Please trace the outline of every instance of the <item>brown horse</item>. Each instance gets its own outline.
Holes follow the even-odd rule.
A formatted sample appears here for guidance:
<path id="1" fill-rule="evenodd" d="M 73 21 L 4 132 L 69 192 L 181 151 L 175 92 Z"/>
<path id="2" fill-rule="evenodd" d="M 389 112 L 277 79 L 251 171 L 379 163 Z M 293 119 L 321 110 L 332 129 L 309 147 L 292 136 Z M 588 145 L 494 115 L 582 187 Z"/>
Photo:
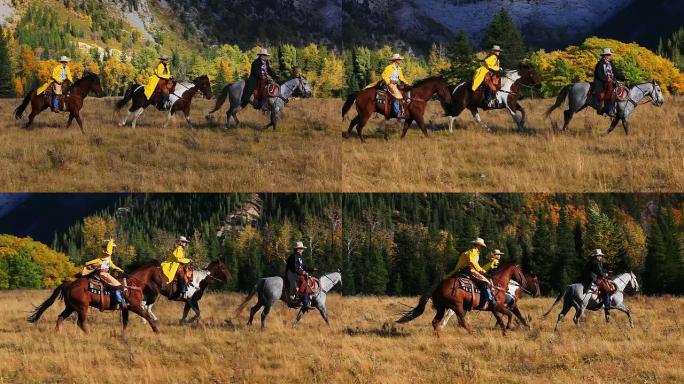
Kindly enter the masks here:
<path id="1" fill-rule="evenodd" d="M 182 317 L 180 321 L 181 324 L 189 323 L 186 319 L 191 308 L 196 314 L 191 318 L 189 322 L 194 322 L 198 320 L 201 314 L 198 303 L 208 286 L 215 283 L 226 283 L 232 279 L 231 273 L 222 261 L 214 261 L 209 264 L 205 270 L 194 270 L 193 273 L 192 285 L 189 289 L 189 297 L 183 298 L 175 295 L 177 287 L 173 282 L 169 282 L 164 274 L 161 284 L 152 281 L 143 289 L 145 303 L 144 308 L 152 319 L 157 319 L 155 315 L 151 310 L 161 294 L 170 300 L 184 302 L 185 304 Z"/>
<path id="2" fill-rule="evenodd" d="M 404 314 L 396 322 L 403 323 L 411 321 L 423 314 L 427 302 L 431 299 L 437 312 L 432 322 L 435 333 L 439 337 L 442 327 L 442 320 L 447 309 L 453 310 L 459 318 L 459 324 L 471 333 L 473 329 L 465 320 L 466 312 L 470 310 L 487 310 L 492 312 L 501 328 L 504 335 L 506 334 L 506 329 L 501 318 L 500 314 L 510 315 L 511 310 L 506 307 L 505 302 L 506 291 L 511 278 L 525 285 L 526 279 L 519 264 L 511 263 L 500 267 L 498 272 L 493 275 L 492 279 L 494 296 L 496 300 L 496 304 L 492 309 L 487 302 L 484 306 L 482 302 L 486 302 L 480 293 L 476 292 L 472 283 L 461 284 L 462 277 L 450 277 L 439 282 L 430 293 L 422 296 L 417 306 Z M 470 292 L 464 289 L 464 285 L 470 288 Z"/>
<path id="3" fill-rule="evenodd" d="M 472 90 L 472 81 L 465 82 L 454 86 L 449 87 L 452 98 L 451 103 L 441 103 L 447 116 L 449 116 L 449 131 L 453 130 L 452 126 L 455 119 L 463 110 L 468 109 L 479 124 L 489 130 L 489 129 L 482 121 L 478 112 L 478 108 L 485 110 L 500 109 L 507 109 L 511 115 L 519 130 L 523 130 L 526 119 L 526 112 L 518 102 L 521 97 L 522 88 L 540 87 L 541 83 L 539 77 L 534 68 L 528 64 L 520 64 L 516 70 L 502 72 L 502 85 L 500 90 L 496 94 L 496 103 L 494 107 L 485 105 L 483 87 L 474 92 Z M 517 116 L 517 112 L 521 113 L 520 117 Z"/>
<path id="4" fill-rule="evenodd" d="M 207 100 L 213 98 L 210 82 L 208 76 L 203 75 L 196 78 L 191 82 L 182 82 L 173 84 L 173 89 L 170 93 L 170 99 L 171 107 L 168 113 L 164 126 L 165 128 L 172 115 L 178 111 L 182 111 L 189 127 L 195 129 L 190 119 L 190 110 L 192 99 L 199 90 Z M 139 84 L 131 84 L 124 94 L 124 98 L 116 103 L 115 108 L 119 112 L 128 102 L 133 100 L 126 116 L 118 125 L 123 127 L 133 113 L 132 128 L 136 127 L 137 120 L 139 117 L 149 105 L 154 105 L 159 111 L 165 111 L 162 101 L 161 82 L 148 101 L 144 93 L 144 86 Z"/>
<path id="5" fill-rule="evenodd" d="M 405 119 L 401 137 L 404 137 L 412 122 L 416 121 L 426 138 L 428 136 L 423 117 L 428 101 L 436 93 L 443 103 L 451 103 L 451 97 L 446 80 L 441 75 L 421 80 L 405 90 L 403 104 Z M 374 112 L 381 114 L 388 120 L 392 118 L 391 111 L 391 98 L 388 91 L 385 100 L 381 103 L 377 101 L 378 88 L 372 87 L 349 95 L 342 108 L 342 118 L 350 111 L 352 105 L 356 102 L 357 116 L 352 119 L 347 131 L 341 135 L 345 138 L 349 137 L 354 127 L 356 127 L 359 138 L 364 141 L 362 130 Z M 384 139 L 388 138 L 387 131 Z"/>
<path id="6" fill-rule="evenodd" d="M 34 323 L 38 321 L 42 315 L 58 298 L 64 300 L 65 308 L 58 317 L 55 330 L 60 331 L 63 321 L 75 311 L 77 315 L 77 321 L 80 328 L 87 334 L 89 330 L 87 319 L 89 307 L 98 308 L 102 311 L 112 311 L 118 308 L 112 297 L 113 293 L 106 295 L 89 291 L 89 281 L 92 277 L 78 277 L 74 282 L 64 282 L 53 291 L 52 295 L 36 308 L 27 319 L 28 322 Z M 148 321 L 153 331 L 158 332 L 156 322 L 152 320 L 142 306 L 143 296 L 143 290 L 147 284 L 161 284 L 162 272 L 160 265 L 156 262 L 146 264 L 127 275 L 123 275 L 118 279 L 123 283 L 122 292 L 128 303 L 127 309 L 121 309 L 122 315 L 123 330 L 126 330 L 128 323 L 128 310 L 132 311 Z"/>
<path id="7" fill-rule="evenodd" d="M 64 110 L 69 112 L 69 116 L 67 124 L 68 129 L 75 118 L 82 132 L 85 133 L 80 113 L 85 98 L 93 91 L 100 97 L 103 93 L 102 87 L 98 75 L 92 73 L 86 72 L 82 78 L 78 80 L 71 86 L 67 88 L 69 90 L 65 92 L 64 103 Z M 36 94 L 36 87 L 26 94 L 21 104 L 14 111 L 15 120 L 21 119 L 23 114 L 29 103 L 31 104 L 31 113 L 29 114 L 28 121 L 24 128 L 30 129 L 35 117 L 50 106 L 51 102 L 44 94 L 40 95 Z"/>

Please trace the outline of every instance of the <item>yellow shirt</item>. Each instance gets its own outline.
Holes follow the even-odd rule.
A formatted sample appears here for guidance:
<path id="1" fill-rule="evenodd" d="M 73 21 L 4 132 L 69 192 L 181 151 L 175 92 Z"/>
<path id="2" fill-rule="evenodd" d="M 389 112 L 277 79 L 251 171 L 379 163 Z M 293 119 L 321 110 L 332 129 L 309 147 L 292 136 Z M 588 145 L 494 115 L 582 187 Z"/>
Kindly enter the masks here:
<path id="1" fill-rule="evenodd" d="M 163 63 L 159 63 L 155 69 L 154 73 L 157 77 L 168 80 L 171 77 L 170 68 L 168 64 L 165 67 Z"/>
<path id="2" fill-rule="evenodd" d="M 486 270 L 479 265 L 479 259 L 480 253 L 477 248 L 473 248 L 462 253 L 457 263 L 456 267 L 454 271 L 456 273 L 472 265 L 474 269 L 481 273 L 486 273 Z"/>
<path id="3" fill-rule="evenodd" d="M 176 246 L 171 255 L 166 261 L 173 262 L 175 262 L 185 264 L 190 262 L 190 259 L 185 258 L 184 252 L 184 248 L 182 246 L 178 245 L 179 246 Z"/>
<path id="4" fill-rule="evenodd" d="M 396 64 L 392 63 L 386 67 L 381 76 L 382 80 L 387 84 L 390 84 L 390 78 L 393 74 L 395 70 L 395 65 Z M 403 73 L 401 66 L 398 66 L 397 70 L 398 72 L 398 77 L 399 81 L 404 83 L 408 83 L 408 81 L 404 78 Z"/>
<path id="5" fill-rule="evenodd" d="M 500 71 L 500 66 L 498 56 L 492 54 L 485 58 L 483 65 L 485 68 L 491 71 Z"/>
<path id="6" fill-rule="evenodd" d="M 63 81 L 62 76 L 64 70 L 66 77 L 70 82 L 73 82 L 72 75 L 70 71 L 70 69 L 68 65 L 63 69 L 62 64 L 58 65 L 53 69 L 51 79 L 58 84 L 62 84 Z"/>
<path id="7" fill-rule="evenodd" d="M 109 268 L 112 269 L 123 272 L 124 271 L 113 263 L 113 260 L 110 259 L 112 258 L 108 256 L 106 257 L 105 257 L 93 259 L 85 263 L 86 266 L 90 266 L 93 265 L 97 267 L 95 268 L 98 268 L 104 263 L 107 261 L 109 262 Z"/>

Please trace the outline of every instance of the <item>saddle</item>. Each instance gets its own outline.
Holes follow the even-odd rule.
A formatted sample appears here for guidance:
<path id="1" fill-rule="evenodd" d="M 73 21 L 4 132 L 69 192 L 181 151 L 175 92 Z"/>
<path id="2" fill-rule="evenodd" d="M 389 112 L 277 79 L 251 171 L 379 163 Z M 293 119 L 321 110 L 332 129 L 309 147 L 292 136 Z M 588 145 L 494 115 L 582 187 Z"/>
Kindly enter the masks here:
<path id="1" fill-rule="evenodd" d="M 607 279 L 603 278 L 597 278 L 596 281 L 596 285 L 598 289 L 598 293 L 604 292 L 605 293 L 610 295 L 614 294 L 617 290 L 617 286 L 611 281 Z"/>
<path id="2" fill-rule="evenodd" d="M 485 295 L 481 294 L 480 290 L 477 286 L 470 278 L 462 276 L 457 277 L 458 288 L 459 288 L 471 294 L 471 305 L 470 310 L 479 309 L 483 309 L 487 305 L 487 301 Z M 479 294 L 479 302 L 476 304 L 474 299 L 476 293 Z"/>
<path id="3" fill-rule="evenodd" d="M 628 92 L 627 88 L 623 83 L 617 82 L 606 82 L 605 86 L 599 96 L 599 105 L 596 106 L 597 108 L 602 109 L 606 102 L 610 102 L 614 103 L 617 101 L 622 101 L 627 100 L 628 96 Z M 589 99 L 593 100 L 595 96 L 594 87 L 594 83 L 592 82 L 589 89 Z"/>
<path id="4" fill-rule="evenodd" d="M 301 297 L 305 295 L 314 295 L 320 292 L 320 284 L 319 280 L 314 277 L 308 275 L 304 276 L 305 275 L 301 275 L 297 277 L 297 296 Z"/>
<path id="5" fill-rule="evenodd" d="M 68 93 L 71 83 L 67 80 L 65 80 L 62 85 L 62 94 L 57 95 L 54 88 L 55 86 L 55 82 L 51 85 L 45 90 L 43 94 L 45 101 L 45 103 L 49 105 L 51 110 L 53 103 L 53 98 L 56 97 L 59 99 L 58 106 L 58 111 L 65 111 L 65 101 L 68 96 L 69 92 Z"/>
<path id="6" fill-rule="evenodd" d="M 499 107 L 499 103 L 496 96 L 497 92 L 501 89 L 502 84 L 500 76 L 488 72 L 485 77 L 480 86 L 475 92 L 474 97 L 475 100 L 479 100 L 479 107 L 483 109 L 495 109 Z M 494 95 L 492 101 L 493 105 L 486 103 L 485 98 L 485 93 L 487 87 Z"/>
<path id="7" fill-rule="evenodd" d="M 378 85 L 375 87 L 376 91 L 375 101 L 379 109 L 383 110 L 385 116 L 392 116 L 392 105 L 395 100 L 384 81 L 380 81 Z M 400 103 L 401 112 L 404 116 L 406 115 L 405 111 L 404 106 L 410 103 L 411 99 L 411 91 L 405 87 L 400 87 L 399 90 L 402 94 L 403 98 Z"/>
<path id="8" fill-rule="evenodd" d="M 112 304 L 111 296 L 113 288 L 103 281 L 98 275 L 88 276 L 88 291 L 100 297 L 99 307 L 100 313 L 106 309 L 104 305 L 104 296 L 110 296 L 109 303 Z"/>
<path id="9" fill-rule="evenodd" d="M 265 80 L 265 84 L 262 86 L 257 86 L 253 92 L 253 107 L 258 108 L 259 101 L 264 97 L 277 97 L 280 93 L 280 86 L 273 81 L 269 79 L 270 80 Z"/>

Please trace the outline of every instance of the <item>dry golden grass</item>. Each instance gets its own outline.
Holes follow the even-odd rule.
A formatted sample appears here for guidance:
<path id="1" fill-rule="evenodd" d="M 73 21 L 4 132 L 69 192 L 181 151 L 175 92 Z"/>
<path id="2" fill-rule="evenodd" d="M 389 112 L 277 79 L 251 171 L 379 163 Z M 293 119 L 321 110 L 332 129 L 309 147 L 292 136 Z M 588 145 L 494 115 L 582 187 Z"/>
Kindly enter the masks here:
<path id="1" fill-rule="evenodd" d="M 502 110 L 481 113 L 482 118 L 495 133 L 488 133 L 476 123 L 468 111 L 461 113 L 453 133 L 447 131 L 448 122 L 437 102 L 431 103 L 427 116 L 439 130 L 426 140 L 414 124 L 404 140 L 400 140 L 398 123 L 387 124 L 392 133 L 389 143 L 385 141 L 378 126 L 379 118 L 373 119 L 363 132 L 372 138 L 363 146 L 355 135 L 343 143 L 343 157 L 342 190 L 378 192 L 396 191 L 409 192 L 440 191 L 477 192 L 536 192 L 543 191 L 566 192 L 684 191 L 684 97 L 668 97 L 662 109 L 649 104 L 640 106 L 631 117 L 631 133 L 626 137 L 620 124 L 610 135 L 604 136 L 611 121 L 588 109 L 574 116 L 567 133 L 555 133 L 551 122 L 543 117 L 552 100 L 523 100 L 522 104 L 527 111 L 529 133 L 523 134 L 513 131 L 515 126 L 508 113 Z M 562 112 L 556 110 L 550 117 L 562 127 Z M 349 117 L 356 115 L 353 109 Z"/>
<path id="2" fill-rule="evenodd" d="M 340 131 L 343 125 L 338 117 L 334 122 L 321 116 L 339 116 L 340 100 L 293 100 L 287 106 L 278 131 L 259 131 L 253 128 L 265 126 L 269 118 L 252 109 L 239 113 L 244 127 L 223 132 L 226 105 L 215 115 L 221 117 L 220 124 L 211 128 L 204 118 L 214 101 L 194 100 L 191 117 L 200 129 L 191 132 L 180 113 L 167 129 L 161 129 L 165 115 L 150 108 L 143 114 L 136 129 L 116 126 L 122 116 L 114 113 L 114 99 L 86 99 L 83 116 L 87 132 L 83 136 L 75 122 L 69 130 L 64 129 L 67 115 L 44 112 L 38 116 L 32 131 L 23 130 L 11 114 L 20 100 L 0 100 L 0 142 L 0 191 L 142 191 L 146 192 L 205 191 L 335 191 L 340 189 L 341 165 Z M 21 125 L 26 122 L 27 111 Z"/>
<path id="3" fill-rule="evenodd" d="M 629 297 L 627 301 L 634 313 L 636 328 L 630 329 L 623 314 L 615 314 L 617 320 L 606 325 L 600 313 L 590 313 L 580 329 L 567 319 L 560 333 L 553 333 L 554 318 L 540 319 L 540 314 L 552 303 L 551 299 L 523 299 L 521 309 L 532 317 L 532 330 L 516 329 L 504 337 L 494 327 L 491 315 L 484 313 L 467 315 L 478 331 L 472 336 L 451 323 L 439 339 L 433 336 L 430 324 L 434 311 L 430 309 L 420 318 L 406 325 L 392 325 L 391 321 L 403 307 L 398 303 L 415 304 L 416 298 L 343 297 L 333 293 L 328 300 L 332 327 L 328 329 L 316 312 L 307 314 L 298 328 L 292 330 L 290 323 L 296 313 L 279 303 L 270 316 L 270 327 L 263 331 L 245 328 L 247 312 L 233 319 L 233 311 L 244 296 L 236 294 L 208 294 L 202 302 L 203 320 L 200 326 L 177 326 L 182 304 L 161 301 L 155 311 L 162 320 L 160 335 L 154 334 L 134 316 L 126 336 L 122 337 L 117 314 L 91 312 L 91 335 L 83 335 L 72 321 L 66 321 L 62 334 L 54 334 L 53 325 L 62 303 L 55 304 L 35 326 L 23 321 L 31 303 L 37 304 L 47 297 L 48 291 L 5 291 L 0 294 L 0 382 L 101 383 L 259 382 L 450 383 L 454 382 L 499 383 L 665 383 L 684 382 L 684 369 L 680 362 L 684 351 L 684 325 L 681 318 L 682 298 Z"/>

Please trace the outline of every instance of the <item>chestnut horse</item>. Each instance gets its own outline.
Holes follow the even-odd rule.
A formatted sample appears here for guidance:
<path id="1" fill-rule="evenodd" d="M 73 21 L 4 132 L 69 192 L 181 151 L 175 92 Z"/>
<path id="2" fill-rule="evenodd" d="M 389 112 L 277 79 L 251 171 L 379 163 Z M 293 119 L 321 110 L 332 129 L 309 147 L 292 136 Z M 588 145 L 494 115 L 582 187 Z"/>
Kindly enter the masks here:
<path id="1" fill-rule="evenodd" d="M 404 100 L 402 101 L 405 119 L 401 137 L 404 138 L 412 122 L 416 121 L 426 138 L 428 136 L 423 117 L 429 100 L 436 92 L 443 103 L 451 103 L 451 97 L 446 80 L 440 76 L 433 76 L 419 81 L 404 90 Z M 381 114 L 388 120 L 392 118 L 391 111 L 392 96 L 387 91 L 386 102 L 381 104 L 377 102 L 376 97 L 378 89 L 373 87 L 349 95 L 343 105 L 342 114 L 343 119 L 351 107 L 356 102 L 357 116 L 351 120 L 348 130 L 341 135 L 345 138 L 350 136 L 354 127 L 356 127 L 359 138 L 364 141 L 362 130 L 374 112 Z M 388 136 L 385 131 L 385 140 Z"/>
<path id="2" fill-rule="evenodd" d="M 58 317 L 55 330 L 60 331 L 63 321 L 75 311 L 78 317 L 78 324 L 85 334 L 90 333 L 87 318 L 89 307 L 98 308 L 102 311 L 112 311 L 118 309 L 116 303 L 112 300 L 113 292 L 108 295 L 93 293 L 89 290 L 89 283 L 90 277 L 78 277 L 72 282 L 64 282 L 53 291 L 52 295 L 36 308 L 27 319 L 28 322 L 35 323 L 40 319 L 42 315 L 58 298 L 64 300 L 65 308 Z M 156 322 L 152 320 L 142 306 L 143 296 L 143 290 L 146 285 L 153 283 L 161 284 L 162 272 L 159 262 L 152 262 L 141 266 L 129 274 L 124 274 L 118 279 L 123 283 L 122 292 L 128 303 L 127 309 L 121 309 L 122 315 L 123 330 L 126 330 L 128 323 L 128 310 L 132 311 L 148 321 L 153 331 L 158 332 Z"/>
<path id="3" fill-rule="evenodd" d="M 88 96 L 90 92 L 95 92 L 98 96 L 102 96 L 103 92 L 99 77 L 94 73 L 86 72 L 81 79 L 77 80 L 72 86 L 63 88 L 68 89 L 64 94 L 64 110 L 69 112 L 69 116 L 67 124 L 68 129 L 75 118 L 82 132 L 85 133 L 80 113 L 84 99 Z M 36 95 L 36 87 L 26 94 L 21 104 L 14 111 L 15 120 L 21 119 L 23 114 L 29 103 L 31 104 L 31 112 L 28 117 L 28 121 L 24 128 L 30 129 L 35 117 L 51 105 L 51 99 L 46 98 L 44 94 Z"/>
<path id="4" fill-rule="evenodd" d="M 453 310 L 458 317 L 461 326 L 471 333 L 473 329 L 465 320 L 466 312 L 470 310 L 487 310 L 492 312 L 501 328 L 504 335 L 506 334 L 506 329 L 501 318 L 500 314 L 510 315 L 511 311 L 506 307 L 505 302 L 506 291 L 511 278 L 525 285 L 526 281 L 520 265 L 512 262 L 503 266 L 492 276 L 493 292 L 497 304 L 492 308 L 486 302 L 483 308 L 480 304 L 482 295 L 478 292 L 468 292 L 463 287 L 459 281 L 460 277 L 450 277 L 439 282 L 430 293 L 422 296 L 417 306 L 406 312 L 396 322 L 405 323 L 413 320 L 422 314 L 428 301 L 432 299 L 433 305 L 437 311 L 432 323 L 436 335 L 439 336 L 442 328 L 442 320 L 447 309 Z M 469 285 L 473 291 L 474 285 Z"/>

